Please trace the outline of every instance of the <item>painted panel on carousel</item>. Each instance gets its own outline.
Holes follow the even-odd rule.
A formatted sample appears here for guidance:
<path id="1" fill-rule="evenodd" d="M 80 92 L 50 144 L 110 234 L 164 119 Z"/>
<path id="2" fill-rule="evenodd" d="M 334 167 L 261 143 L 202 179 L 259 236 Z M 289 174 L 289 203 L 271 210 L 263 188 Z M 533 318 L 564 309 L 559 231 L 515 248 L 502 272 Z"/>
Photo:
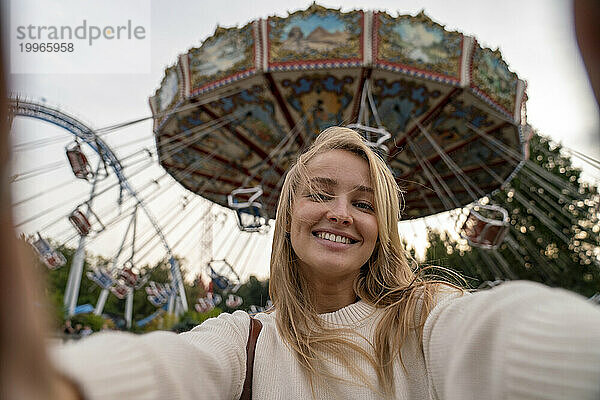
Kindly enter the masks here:
<path id="1" fill-rule="evenodd" d="M 509 116 L 511 116 L 515 107 L 515 99 L 517 90 L 518 80 L 517 75 L 509 70 L 507 64 L 502 58 L 499 50 L 492 51 L 492 50 L 475 46 L 472 58 L 472 86 L 478 89 L 476 92 L 491 101 L 496 105 L 501 107 L 504 112 Z"/>
<path id="2" fill-rule="evenodd" d="M 451 150 L 465 142 L 471 140 L 477 136 L 474 132 L 467 127 L 465 122 L 471 123 L 478 128 L 485 129 L 495 124 L 494 120 L 484 111 L 460 98 L 453 98 L 446 106 L 426 128 L 440 147 L 447 151 Z M 435 150 L 427 138 L 418 130 L 417 130 L 412 140 L 417 149 L 423 157 L 429 158 L 437 154 Z M 411 151 L 407 151 L 398 155 L 400 165 L 395 165 L 400 171 L 415 166 L 416 161 L 409 161 L 414 158 Z"/>
<path id="3" fill-rule="evenodd" d="M 356 88 L 355 79 L 348 75 L 338 76 L 330 74 L 312 74 L 310 75 L 303 75 L 295 79 L 285 79 L 281 80 L 282 93 L 287 103 L 296 114 L 298 118 L 306 118 L 306 131 L 311 132 L 316 136 L 320 132 L 330 126 L 342 124 L 347 119 L 346 110 L 350 111 L 353 101 Z"/>
<path id="4" fill-rule="evenodd" d="M 375 26 L 376 30 L 376 62 L 393 67 L 396 66 L 405 72 L 419 72 L 431 77 L 449 78 L 450 81 L 458 82 L 460 78 L 460 67 L 462 48 L 462 35 L 457 32 L 446 31 L 443 26 L 434 22 L 422 12 L 416 16 L 404 15 L 394 18 L 386 13 L 377 13 Z"/>
<path id="5" fill-rule="evenodd" d="M 219 100 L 209 103 L 210 108 L 219 115 L 237 115 L 238 117 L 231 122 L 230 125 L 241 131 L 246 132 L 248 137 L 253 143 L 261 148 L 266 150 L 279 144 L 281 140 L 285 137 L 287 132 L 281 125 L 277 119 L 276 109 L 274 103 L 268 95 L 264 86 L 255 85 L 251 87 L 233 95 L 221 98 Z"/>
<path id="6" fill-rule="evenodd" d="M 199 148 L 210 154 L 218 154 L 223 157 L 234 160 L 243 160 L 250 156 L 247 148 L 243 145 L 231 134 L 224 128 L 217 129 L 219 124 L 215 125 L 214 121 L 210 116 L 200 109 L 195 109 L 186 114 L 180 113 L 178 117 L 177 126 L 179 134 L 184 136 L 179 143 L 188 147 Z M 229 114 L 227 120 L 228 121 L 240 120 L 244 117 L 240 114 Z"/>
<path id="7" fill-rule="evenodd" d="M 270 67 L 286 64 L 304 64 L 314 61 L 335 61 L 358 64 L 362 59 L 362 47 L 363 11 L 355 11 L 343 14 L 339 10 L 328 9 L 314 4 L 306 10 L 296 12 L 285 18 L 277 17 L 271 17 L 268 21 L 268 34 L 269 46 L 268 53 Z"/>
<path id="8" fill-rule="evenodd" d="M 476 127 L 484 130 L 494 125 L 494 120 L 489 114 L 472 104 L 467 103 L 462 99 L 458 98 L 454 98 L 432 122 L 429 129 L 435 133 L 436 141 L 443 149 L 450 149 L 464 141 L 475 137 L 478 135 L 467 127 L 466 123 L 470 123 Z"/>
<path id="9" fill-rule="evenodd" d="M 441 93 L 434 85 L 414 80 L 398 79 L 391 81 L 384 79 L 375 79 L 373 87 L 373 95 L 379 115 L 381 116 L 382 122 L 390 132 L 405 132 L 411 123 L 411 118 L 417 118 L 426 112 L 440 99 Z"/>
<path id="10" fill-rule="evenodd" d="M 205 40 L 201 47 L 191 49 L 186 56 L 189 66 L 191 86 L 191 94 L 194 95 L 201 91 L 211 84 L 220 81 L 237 79 L 255 69 L 254 45 L 255 41 L 253 31 L 253 27 L 251 23 L 242 28 L 217 28 L 214 35 Z"/>
<path id="11" fill-rule="evenodd" d="M 203 147 L 197 146 L 185 146 L 184 148 L 180 142 L 173 142 L 172 139 L 165 135 L 161 136 L 161 142 L 159 147 L 161 150 L 161 163 L 176 179 L 181 180 L 185 178 L 196 179 L 199 177 L 205 180 L 205 175 L 222 178 L 235 178 L 239 172 L 229 164 L 221 161 L 223 157 L 217 154 L 217 150 L 229 150 L 235 142 L 223 137 L 224 135 L 219 132 L 212 132 L 212 135 L 208 135 L 203 138 Z M 247 155 L 248 159 L 253 158 L 253 155 Z M 198 174 L 197 171 L 202 171 L 202 174 Z"/>
<path id="12" fill-rule="evenodd" d="M 159 125 L 160 124 L 167 119 L 167 116 L 159 114 L 174 108 L 178 101 L 182 99 L 181 92 L 181 79 L 178 65 L 173 65 L 165 70 L 165 75 L 159 87 L 156 91 L 154 96 L 150 100 L 151 107 L 155 118 L 155 124 Z"/>

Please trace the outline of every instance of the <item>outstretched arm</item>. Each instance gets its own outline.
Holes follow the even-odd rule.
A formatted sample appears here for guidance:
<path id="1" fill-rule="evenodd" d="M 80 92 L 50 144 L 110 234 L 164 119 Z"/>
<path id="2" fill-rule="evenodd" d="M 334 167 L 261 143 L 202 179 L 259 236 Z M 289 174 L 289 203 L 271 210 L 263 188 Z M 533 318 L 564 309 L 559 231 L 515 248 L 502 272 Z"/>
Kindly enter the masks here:
<path id="1" fill-rule="evenodd" d="M 560 289 L 552 289 L 542 285 L 528 282 L 514 282 L 504 284 L 495 289 L 442 302 L 429 314 L 424 331 L 424 350 L 433 393 L 437 399 L 600 399 L 600 308 L 577 295 Z"/>
<path id="2" fill-rule="evenodd" d="M 87 400 L 125 398 L 133 400 L 138 399 L 235 399 L 240 396 L 245 374 L 246 343 L 248 336 L 249 316 L 242 311 L 232 314 L 223 314 L 217 318 L 208 320 L 193 330 L 179 335 L 169 332 L 155 332 L 143 335 L 112 332 L 96 334 L 80 343 L 56 349 L 53 357 L 58 369 L 80 386 Z"/>

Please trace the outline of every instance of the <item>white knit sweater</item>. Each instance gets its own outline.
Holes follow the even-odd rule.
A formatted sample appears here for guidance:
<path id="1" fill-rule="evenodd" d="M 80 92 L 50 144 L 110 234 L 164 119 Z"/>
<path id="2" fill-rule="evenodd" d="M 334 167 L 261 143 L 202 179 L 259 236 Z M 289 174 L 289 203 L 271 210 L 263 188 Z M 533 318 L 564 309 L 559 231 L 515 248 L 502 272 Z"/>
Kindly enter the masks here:
<path id="1" fill-rule="evenodd" d="M 395 368 L 396 399 L 444 399 L 455 400 L 478 399 L 600 399 L 600 308 L 569 292 L 526 282 L 506 283 L 495 289 L 471 295 L 446 294 L 426 319 L 422 349 L 413 335 L 402 349 L 406 371 L 396 361 Z M 123 333 L 99 333 L 82 342 L 55 349 L 53 358 L 61 370 L 81 385 L 87 399 L 237 399 L 241 394 L 244 377 L 249 318 L 245 312 L 238 311 L 208 320 L 191 331 L 179 335 L 166 332 L 158 332 L 139 336 Z M 273 314 L 258 314 L 263 326 L 257 344 L 254 368 L 253 399 L 311 399 L 310 386 L 294 357 L 278 335 Z M 381 312 L 360 301 L 335 312 L 321 315 L 328 322 L 354 327 L 360 335 L 370 338 Z M 331 372 L 350 381 L 330 384 L 330 391 L 317 387 L 316 398 L 379 399 L 377 394 L 354 382 L 345 367 L 331 364 Z M 376 382 L 374 370 L 363 360 L 356 358 L 356 363 Z"/>

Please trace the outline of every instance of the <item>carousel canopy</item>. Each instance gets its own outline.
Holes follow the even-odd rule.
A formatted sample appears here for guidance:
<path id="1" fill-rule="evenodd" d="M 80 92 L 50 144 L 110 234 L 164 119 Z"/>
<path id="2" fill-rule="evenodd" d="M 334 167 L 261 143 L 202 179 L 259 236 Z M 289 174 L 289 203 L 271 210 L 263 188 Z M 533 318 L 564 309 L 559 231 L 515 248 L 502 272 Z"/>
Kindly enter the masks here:
<path id="1" fill-rule="evenodd" d="M 262 209 L 273 219 L 284 174 L 297 155 L 326 127 L 356 123 L 362 105 L 370 97 L 380 121 L 392 137 L 384 142 L 386 160 L 405 193 L 405 215 L 412 219 L 464 205 L 503 186 L 517 171 L 498 147 L 511 148 L 526 158 L 528 138 L 524 128 L 525 83 L 511 72 L 498 51 L 482 48 L 473 37 L 447 30 L 424 14 L 392 16 L 385 12 L 359 10 L 343 12 L 314 4 L 306 10 L 254 21 L 240 28 L 219 28 L 199 46 L 180 56 L 177 64 L 167 69 L 163 81 L 150 102 L 154 118 L 154 130 L 161 165 L 187 189 L 221 205 L 228 206 L 228 194 L 239 188 L 262 186 Z"/>

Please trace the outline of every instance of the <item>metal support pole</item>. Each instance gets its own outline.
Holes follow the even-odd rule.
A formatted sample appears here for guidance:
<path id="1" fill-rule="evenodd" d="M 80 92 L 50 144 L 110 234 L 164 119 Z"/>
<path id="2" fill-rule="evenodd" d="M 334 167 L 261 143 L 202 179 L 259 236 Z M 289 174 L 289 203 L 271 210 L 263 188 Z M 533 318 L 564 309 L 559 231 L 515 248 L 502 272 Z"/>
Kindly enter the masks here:
<path id="1" fill-rule="evenodd" d="M 93 313 L 96 315 L 101 315 L 107 299 L 109 294 L 109 290 L 107 289 L 102 289 L 101 293 L 97 302 L 96 308 L 95 309 Z"/>
<path id="2" fill-rule="evenodd" d="M 170 314 L 174 313 L 174 308 L 175 300 L 177 296 L 175 293 L 172 293 L 169 297 L 168 301 L 167 312 Z"/>
<path id="3" fill-rule="evenodd" d="M 85 244 L 87 237 L 85 236 L 81 236 L 79 242 L 78 248 L 73 258 L 66 288 L 65 290 L 64 303 L 68 317 L 71 317 L 74 313 L 77 302 L 83 270 L 85 258 Z M 87 203 L 88 207 L 86 215 L 88 218 L 91 213 L 91 208 L 98 179 L 97 178 L 97 174 L 103 161 L 101 159 L 96 170 L 96 176 L 91 186 L 90 197 Z"/>
<path id="4" fill-rule="evenodd" d="M 71 317 L 74 313 L 77 301 L 85 258 L 85 247 L 86 237 L 81 235 L 79 242 L 79 245 L 73 258 L 64 297 L 64 304 L 68 316 Z"/>
<path id="5" fill-rule="evenodd" d="M 181 300 L 181 305 L 184 312 L 188 311 L 186 294 L 180 269 L 179 264 L 175 258 L 172 257 L 168 260 L 171 267 L 171 271 L 174 287 Z M 173 308 L 170 306 L 170 312 L 173 312 Z"/>
<path id="6" fill-rule="evenodd" d="M 132 320 L 133 298 L 134 292 L 133 288 L 130 288 L 127 295 L 126 301 L 125 314 L 126 326 L 128 329 L 131 328 L 132 324 Z"/>

